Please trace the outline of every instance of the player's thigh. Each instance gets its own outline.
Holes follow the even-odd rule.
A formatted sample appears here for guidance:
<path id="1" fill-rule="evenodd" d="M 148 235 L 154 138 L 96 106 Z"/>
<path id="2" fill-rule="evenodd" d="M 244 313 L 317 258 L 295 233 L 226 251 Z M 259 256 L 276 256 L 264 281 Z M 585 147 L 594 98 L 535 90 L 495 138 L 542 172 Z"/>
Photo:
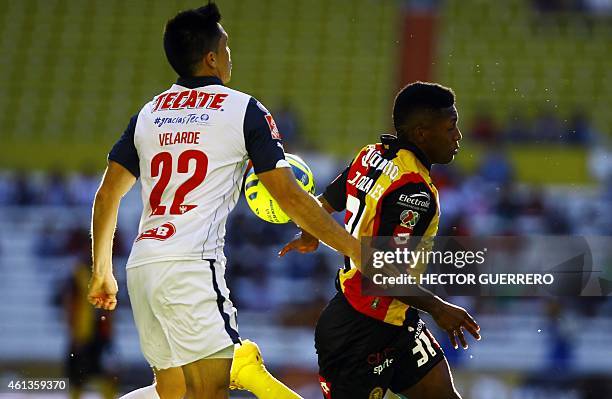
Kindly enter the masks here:
<path id="1" fill-rule="evenodd" d="M 434 399 L 461 399 L 461 397 L 454 387 L 452 376 L 449 366 L 445 358 L 438 362 L 421 380 L 414 385 L 398 393 L 409 399 L 417 399 L 421 398 Z"/>
<path id="2" fill-rule="evenodd" d="M 393 374 L 392 365 L 399 359 L 395 357 L 400 353 L 395 349 L 401 347 L 402 343 L 396 344 L 397 337 L 401 335 L 401 328 L 389 325 L 364 315 L 355 311 L 342 295 L 338 294 L 328 305 L 322 313 L 317 325 L 315 335 L 315 344 L 318 356 L 320 382 L 323 396 L 328 399 L 382 399 L 391 381 Z"/>
<path id="3" fill-rule="evenodd" d="M 185 378 L 187 393 L 186 397 L 189 398 L 223 399 L 228 398 L 228 389 L 230 381 L 230 371 L 232 362 L 232 358 L 213 358 L 211 359 L 202 359 L 182 366 L 183 373 Z"/>
<path id="4" fill-rule="evenodd" d="M 156 389 L 158 394 L 161 399 L 180 399 L 184 397 L 186 392 L 186 385 L 182 368 L 180 367 L 173 367 L 171 368 L 161 370 L 153 369 L 155 375 Z"/>

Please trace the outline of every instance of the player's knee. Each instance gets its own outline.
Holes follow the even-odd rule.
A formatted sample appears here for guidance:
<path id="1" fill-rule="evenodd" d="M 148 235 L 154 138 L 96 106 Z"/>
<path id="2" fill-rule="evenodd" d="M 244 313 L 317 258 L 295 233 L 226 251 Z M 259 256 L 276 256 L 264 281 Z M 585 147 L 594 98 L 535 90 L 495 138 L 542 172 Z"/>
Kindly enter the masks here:
<path id="1" fill-rule="evenodd" d="M 156 390 L 160 399 L 180 399 L 184 398 L 186 393 L 186 389 L 183 384 L 166 382 L 158 381 L 156 384 Z"/>
<path id="2" fill-rule="evenodd" d="M 213 382 L 206 383 L 200 381 L 196 382 L 188 382 L 187 384 L 185 397 L 192 399 L 224 399 L 228 397 L 228 385 L 223 386 L 219 383 L 220 384 L 211 383 Z"/>

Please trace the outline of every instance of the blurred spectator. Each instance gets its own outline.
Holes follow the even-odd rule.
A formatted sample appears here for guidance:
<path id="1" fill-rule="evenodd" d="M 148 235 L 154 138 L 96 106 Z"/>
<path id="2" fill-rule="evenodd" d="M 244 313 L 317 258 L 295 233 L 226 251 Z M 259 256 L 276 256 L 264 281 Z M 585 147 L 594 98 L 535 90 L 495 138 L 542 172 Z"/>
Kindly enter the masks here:
<path id="1" fill-rule="evenodd" d="M 18 171 L 14 177 L 13 183 L 14 185 L 13 193 L 13 197 L 11 203 L 15 205 L 24 206 L 34 205 L 37 199 L 36 197 L 36 193 L 31 183 L 29 175 L 23 171 Z"/>
<path id="2" fill-rule="evenodd" d="M 569 144 L 573 144 L 586 146 L 593 143 L 594 139 L 594 133 L 591 127 L 588 119 L 584 113 L 580 112 L 576 112 L 572 117 L 569 124 L 568 130 L 568 134 L 566 139 Z"/>
<path id="3" fill-rule="evenodd" d="M 281 104 L 279 108 L 274 111 L 274 117 L 277 127 L 283 138 L 283 144 L 287 152 L 292 152 L 296 151 L 303 145 L 300 135 L 300 129 L 298 116 L 291 105 L 288 100 L 284 100 Z"/>
<path id="4" fill-rule="evenodd" d="M 40 257 L 66 256 L 65 249 L 66 231 L 60 228 L 53 222 L 50 222 L 45 224 L 43 228 L 36 237 L 34 243 L 34 254 Z"/>
<path id="5" fill-rule="evenodd" d="M 511 182 L 514 176 L 514 169 L 506 154 L 501 149 L 496 149 L 490 151 L 484 155 L 478 170 L 479 175 L 489 182 L 497 184 L 501 186 Z"/>
<path id="6" fill-rule="evenodd" d="M 472 125 L 470 137 L 479 142 L 486 143 L 495 143 L 499 136 L 499 132 L 497 127 L 490 114 L 486 113 L 479 113 L 474 120 Z"/>
<path id="7" fill-rule="evenodd" d="M 564 136 L 560 120 L 552 110 L 548 109 L 542 109 L 534 122 L 534 127 L 533 137 L 536 143 L 562 142 Z"/>
<path id="8" fill-rule="evenodd" d="M 70 205 L 72 204 L 67 185 L 66 177 L 64 173 L 58 169 L 51 171 L 47 176 L 45 185 L 41 194 L 41 199 L 43 204 L 55 206 Z"/>
<path id="9" fill-rule="evenodd" d="M 530 134 L 528 124 L 526 120 L 522 115 L 518 113 L 513 113 L 510 117 L 507 122 L 503 133 L 505 141 L 516 143 L 524 143 L 530 140 Z"/>
<path id="10" fill-rule="evenodd" d="M 94 168 L 86 166 L 81 172 L 76 174 L 70 181 L 68 185 L 68 189 L 70 196 L 71 202 L 77 205 L 85 205 L 89 206 L 92 204 L 95 194 L 100 183 L 100 178 L 97 174 Z"/>
<path id="11" fill-rule="evenodd" d="M 100 392 L 104 398 L 113 398 L 116 392 L 115 381 L 111 373 L 112 365 L 108 363 L 113 344 L 112 313 L 97 310 L 88 303 L 86 297 L 90 272 L 89 253 L 84 259 L 80 259 L 71 275 L 59 292 L 60 301 L 65 312 L 69 335 L 69 342 L 66 355 L 66 374 L 69 378 L 71 398 L 80 398 L 86 383 L 95 378 L 100 380 Z"/>
<path id="12" fill-rule="evenodd" d="M 548 304 L 546 315 L 548 319 L 548 330 L 551 343 L 549 357 L 549 363 L 548 368 L 553 370 L 557 373 L 565 374 L 570 372 L 572 367 L 572 342 L 574 338 L 574 327 L 569 319 L 574 318 L 570 315 L 564 315 L 565 304 L 552 300 Z"/>

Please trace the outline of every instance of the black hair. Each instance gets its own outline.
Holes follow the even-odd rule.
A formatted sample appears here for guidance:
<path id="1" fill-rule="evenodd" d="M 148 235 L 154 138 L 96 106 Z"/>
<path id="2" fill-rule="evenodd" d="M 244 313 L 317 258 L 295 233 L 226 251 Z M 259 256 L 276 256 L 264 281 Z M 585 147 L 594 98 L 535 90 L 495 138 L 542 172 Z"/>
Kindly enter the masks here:
<path id="1" fill-rule="evenodd" d="M 168 61 L 179 76 L 190 77 L 195 74 L 202 59 L 209 52 L 216 52 L 222 34 L 218 24 L 221 19 L 219 9 L 215 3 L 210 3 L 205 6 L 180 12 L 166 23 L 163 39 L 164 48 Z"/>
<path id="2" fill-rule="evenodd" d="M 418 81 L 410 84 L 401 89 L 395 98 L 393 112 L 393 119 L 394 127 L 399 138 L 410 133 L 406 129 L 413 126 L 416 117 L 422 117 L 431 116 L 432 112 L 436 112 L 454 105 L 455 99 L 454 93 L 451 89 L 438 84 Z"/>

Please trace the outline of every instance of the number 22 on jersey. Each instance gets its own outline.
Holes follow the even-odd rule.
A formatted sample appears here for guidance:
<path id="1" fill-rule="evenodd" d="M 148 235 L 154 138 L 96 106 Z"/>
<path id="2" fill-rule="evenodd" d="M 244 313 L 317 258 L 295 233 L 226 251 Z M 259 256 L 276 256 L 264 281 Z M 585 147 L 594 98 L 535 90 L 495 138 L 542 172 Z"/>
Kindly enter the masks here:
<path id="1" fill-rule="evenodd" d="M 198 150 L 190 149 L 181 153 L 178 157 L 176 172 L 181 174 L 185 174 L 189 172 L 190 161 L 195 160 L 195 168 L 192 175 L 183 183 L 178 187 L 174 195 L 172 203 L 169 210 L 169 214 L 174 215 L 182 215 L 198 206 L 195 204 L 184 204 L 185 197 L 202 183 L 206 177 L 208 166 L 208 158 L 204 152 Z M 167 210 L 167 206 L 161 204 L 162 196 L 170 181 L 174 170 L 174 161 L 171 152 L 160 152 L 151 159 L 151 178 L 160 177 L 151 192 L 149 202 L 151 209 L 151 216 L 165 215 Z"/>

